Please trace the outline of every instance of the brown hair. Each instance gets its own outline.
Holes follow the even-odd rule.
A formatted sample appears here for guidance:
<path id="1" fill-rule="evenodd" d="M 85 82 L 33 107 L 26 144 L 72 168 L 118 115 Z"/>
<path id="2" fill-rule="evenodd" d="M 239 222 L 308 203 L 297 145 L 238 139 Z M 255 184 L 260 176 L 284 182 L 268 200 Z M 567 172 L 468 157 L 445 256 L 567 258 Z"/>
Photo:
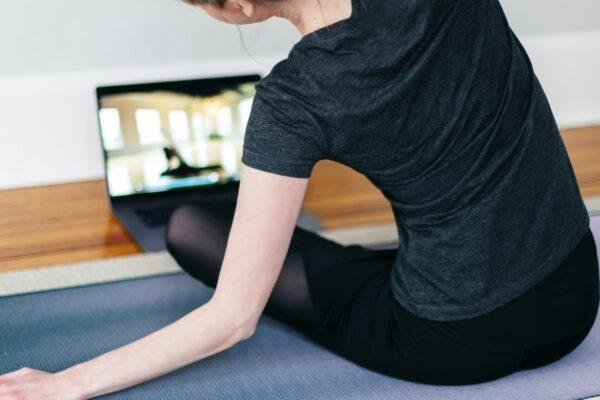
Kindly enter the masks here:
<path id="1" fill-rule="evenodd" d="M 217 8 L 221 8 L 223 7 L 226 0 L 182 0 L 185 2 L 191 5 L 196 5 L 207 4 Z"/>

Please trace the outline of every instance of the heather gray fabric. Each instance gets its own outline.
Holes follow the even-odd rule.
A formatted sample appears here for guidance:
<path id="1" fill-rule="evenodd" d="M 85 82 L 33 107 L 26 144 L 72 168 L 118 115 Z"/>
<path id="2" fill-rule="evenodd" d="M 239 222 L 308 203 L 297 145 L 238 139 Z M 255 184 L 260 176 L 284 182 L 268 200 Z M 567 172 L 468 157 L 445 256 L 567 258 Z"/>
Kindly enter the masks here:
<path id="1" fill-rule="evenodd" d="M 408 1 L 367 0 L 353 0 L 353 16 L 303 37 L 259 84 L 246 131 L 242 161 L 252 167 L 286 176 L 309 177 L 314 163 L 323 158 L 336 160 L 365 174 L 391 202 L 401 238 L 391 279 L 394 296 L 406 309 L 419 316 L 435 320 L 453 320 L 471 318 L 490 311 L 519 296 L 559 265 L 588 229 L 589 218 L 547 99 L 532 69 L 529 58 L 508 25 L 498 0 L 444 0 Z"/>
<path id="2" fill-rule="evenodd" d="M 227 350 L 166 376 L 102 399 L 132 400 L 242 399 L 246 400 L 295 399 L 388 399 L 405 400 L 422 399 L 453 400 L 476 399 L 496 400 L 575 399 L 600 393 L 600 324 L 598 320 L 587 338 L 578 348 L 557 362 L 538 369 L 518 372 L 496 381 L 475 385 L 454 387 L 417 384 L 381 375 L 358 366 L 314 344 L 303 335 L 274 320 L 263 316 L 255 334 L 249 339 Z M 169 323 L 208 300 L 212 290 L 182 273 L 170 275 L 0 298 L 0 374 L 25 366 L 55 371 L 127 343 Z M 600 248 L 600 217 L 594 226 L 594 234 Z"/>

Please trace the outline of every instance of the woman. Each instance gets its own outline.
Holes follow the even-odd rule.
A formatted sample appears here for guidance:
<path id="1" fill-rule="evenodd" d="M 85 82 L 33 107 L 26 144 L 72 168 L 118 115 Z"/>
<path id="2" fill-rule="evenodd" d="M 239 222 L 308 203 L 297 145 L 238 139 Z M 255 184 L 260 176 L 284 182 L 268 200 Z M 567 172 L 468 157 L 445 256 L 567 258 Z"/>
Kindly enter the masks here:
<path id="1" fill-rule="evenodd" d="M 25 369 L 0 377 L 0 399 L 86 399 L 135 385 L 221 351 L 251 336 L 263 311 L 304 332 L 314 340 L 361 366 L 398 378 L 436 384 L 468 384 L 495 379 L 518 370 L 541 366 L 563 357 L 585 339 L 596 317 L 599 299 L 598 262 L 588 216 L 550 108 L 526 54 L 510 29 L 497 0 L 363 0 L 190 0 L 217 20 L 238 24 L 258 22 L 276 16 L 290 20 L 304 36 L 258 85 L 244 143 L 242 176 L 235 210 L 226 204 L 188 206 L 175 212 L 168 230 L 169 250 L 188 273 L 216 289 L 210 301 L 171 325 L 126 346 L 55 374 Z M 397 251 L 338 245 L 295 226 L 313 164 L 324 158 L 337 160 L 365 174 L 391 201 L 401 239 Z"/>

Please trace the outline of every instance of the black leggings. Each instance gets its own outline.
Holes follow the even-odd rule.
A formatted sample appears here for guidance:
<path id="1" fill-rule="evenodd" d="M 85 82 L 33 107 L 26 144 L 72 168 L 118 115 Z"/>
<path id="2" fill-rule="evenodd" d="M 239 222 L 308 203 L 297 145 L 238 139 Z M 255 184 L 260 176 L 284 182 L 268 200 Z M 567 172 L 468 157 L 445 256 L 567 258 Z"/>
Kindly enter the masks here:
<path id="1" fill-rule="evenodd" d="M 313 340 L 356 364 L 387 375 L 423 383 L 456 385 L 483 382 L 502 377 L 520 369 L 534 368 L 554 361 L 568 354 L 584 340 L 595 321 L 599 300 L 598 261 L 592 233 L 588 231 L 562 264 L 526 293 L 487 314 L 467 320 L 451 321 L 432 321 L 413 315 L 394 300 L 388 283 L 396 250 L 376 250 L 356 245 L 344 246 L 296 226 L 282 270 L 263 313 L 305 333 Z M 215 288 L 236 204 L 220 202 L 182 206 L 174 212 L 167 229 L 167 244 L 169 252 L 187 273 L 210 287 Z"/>

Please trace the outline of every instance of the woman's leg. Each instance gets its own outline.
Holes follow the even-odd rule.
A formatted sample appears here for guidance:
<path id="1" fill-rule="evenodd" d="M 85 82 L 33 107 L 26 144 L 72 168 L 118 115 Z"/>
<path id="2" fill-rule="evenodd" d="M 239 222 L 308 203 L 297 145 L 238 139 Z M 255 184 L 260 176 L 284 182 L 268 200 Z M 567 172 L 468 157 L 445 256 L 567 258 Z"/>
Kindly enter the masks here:
<path id="1" fill-rule="evenodd" d="M 537 368 L 554 362 L 562 358 L 571 352 L 581 344 L 588 335 L 591 328 L 590 327 L 568 338 L 556 341 L 546 345 L 530 348 L 524 352 L 520 367 L 521 370 Z"/>
<path id="2" fill-rule="evenodd" d="M 172 216 L 167 229 L 167 248 L 183 270 L 211 288 L 215 288 L 224 254 L 236 204 L 219 202 L 189 205 L 178 208 Z M 293 234 L 288 254 L 265 309 L 265 313 L 291 326 L 303 331 L 309 331 L 315 327 L 318 321 L 318 316 L 311 298 L 307 283 L 302 254 L 302 248 L 307 240 L 321 240 L 325 246 L 343 247 L 297 227 Z"/>
<path id="3" fill-rule="evenodd" d="M 558 292 L 552 296 L 560 299 L 567 306 L 547 315 L 546 318 L 555 321 L 566 315 L 567 321 L 571 321 L 571 315 L 581 315 L 575 319 L 581 321 L 587 321 L 584 327 L 570 336 L 555 340 L 550 343 L 531 347 L 524 351 L 521 369 L 530 369 L 551 363 L 567 355 L 580 345 L 588 335 L 596 321 L 600 304 L 600 276 L 597 251 L 593 234 L 591 228 L 563 263 L 545 280 L 554 279 L 556 285 L 562 286 Z M 552 278 L 557 272 L 562 274 Z M 577 300 L 569 301 L 569 297 Z"/>
<path id="4" fill-rule="evenodd" d="M 454 337 L 455 332 L 450 328 L 442 329 L 409 313 L 393 299 L 389 283 L 389 275 L 395 259 L 395 250 L 373 250 L 354 245 L 344 246 L 298 227 L 294 231 L 289 250 L 274 288 L 265 308 L 265 313 L 305 333 L 315 341 L 339 355 L 363 367 L 392 376 L 428 383 L 446 384 L 473 383 L 498 377 L 513 369 L 513 356 L 461 344 Z M 168 249 L 184 270 L 210 287 L 215 287 L 224 255 L 235 206 L 214 203 L 181 207 L 173 214 L 167 230 Z"/>

